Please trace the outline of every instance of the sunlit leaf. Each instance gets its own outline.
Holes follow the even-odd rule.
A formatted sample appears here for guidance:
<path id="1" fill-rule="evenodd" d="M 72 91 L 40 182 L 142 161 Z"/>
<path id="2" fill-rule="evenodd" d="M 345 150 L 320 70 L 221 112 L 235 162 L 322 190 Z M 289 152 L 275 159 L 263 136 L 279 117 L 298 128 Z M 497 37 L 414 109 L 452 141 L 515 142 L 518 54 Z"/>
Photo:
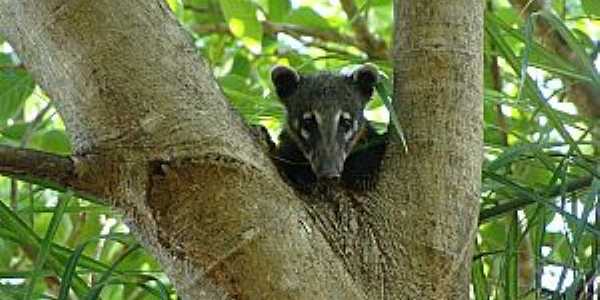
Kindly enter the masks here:
<path id="1" fill-rule="evenodd" d="M 66 155 L 71 153 L 71 148 L 69 139 L 66 134 L 64 130 L 51 130 L 44 133 L 41 137 L 40 146 L 42 150 L 53 153 Z"/>
<path id="2" fill-rule="evenodd" d="M 262 25 L 257 18 L 257 10 L 255 5 L 249 0 L 220 0 L 220 5 L 230 30 L 234 36 L 240 38 L 243 44 L 252 52 L 257 54 L 261 52 L 263 31 Z"/>
<path id="3" fill-rule="evenodd" d="M 285 17 L 289 13 L 291 9 L 291 5 L 290 0 L 270 0 L 268 1 L 269 13 L 269 19 L 274 22 L 279 22 L 283 21 Z"/>
<path id="4" fill-rule="evenodd" d="M 283 20 L 289 23 L 309 27 L 307 28 L 326 29 L 331 29 L 328 21 L 311 8 L 307 7 L 301 7 L 294 10 Z"/>
<path id="5" fill-rule="evenodd" d="M 20 67 L 14 66 L 9 56 L 5 54 L 0 53 L 0 127 L 9 118 L 13 117 L 22 106 L 24 102 L 32 93 L 34 89 L 34 83 L 32 79 L 26 71 Z"/>
<path id="6" fill-rule="evenodd" d="M 184 8 L 183 1 L 181 0 L 167 0 L 167 4 L 168 4 L 170 8 L 177 17 L 180 18 L 183 16 Z"/>
<path id="7" fill-rule="evenodd" d="M 583 8 L 583 9 L 586 13 L 591 15 L 600 16 L 600 1 L 594 0 L 581 0 Z"/>
<path id="8" fill-rule="evenodd" d="M 85 299 L 88 300 L 93 300 L 98 299 L 99 295 L 102 290 L 108 283 L 116 269 L 125 259 L 136 251 L 142 247 L 136 243 L 130 247 L 115 260 L 109 269 L 104 272 L 96 284 L 92 288 Z"/>
<path id="9" fill-rule="evenodd" d="M 40 278 L 42 270 L 51 250 L 51 244 L 57 231 L 64 214 L 66 208 L 70 200 L 70 197 L 61 197 L 55 210 L 52 216 L 52 219 L 49 225 L 46 233 L 42 241 L 39 249 L 31 276 L 29 281 L 29 285 L 25 299 L 30 299 L 33 297 L 38 278 Z"/>

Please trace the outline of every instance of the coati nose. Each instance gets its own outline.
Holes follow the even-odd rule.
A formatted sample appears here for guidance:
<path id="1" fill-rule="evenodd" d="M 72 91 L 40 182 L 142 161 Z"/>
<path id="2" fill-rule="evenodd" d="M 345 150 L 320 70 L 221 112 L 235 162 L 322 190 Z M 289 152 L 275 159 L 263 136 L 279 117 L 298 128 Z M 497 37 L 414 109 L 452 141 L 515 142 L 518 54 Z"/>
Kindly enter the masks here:
<path id="1" fill-rule="evenodd" d="M 343 165 L 338 164 L 336 160 L 330 159 L 332 160 L 325 160 L 315 166 L 315 173 L 319 179 L 335 179 L 340 178 L 342 173 Z"/>
<path id="2" fill-rule="evenodd" d="M 328 148 L 320 150 L 315 153 L 315 159 L 311 163 L 314 172 L 318 179 L 335 179 L 340 178 L 342 173 L 344 161 L 343 154 L 338 151 L 328 150 L 334 146 L 329 146 Z"/>
<path id="3" fill-rule="evenodd" d="M 341 177 L 341 173 L 339 171 L 332 169 L 328 170 L 324 170 L 320 172 L 317 173 L 318 178 L 321 179 L 337 179 Z"/>

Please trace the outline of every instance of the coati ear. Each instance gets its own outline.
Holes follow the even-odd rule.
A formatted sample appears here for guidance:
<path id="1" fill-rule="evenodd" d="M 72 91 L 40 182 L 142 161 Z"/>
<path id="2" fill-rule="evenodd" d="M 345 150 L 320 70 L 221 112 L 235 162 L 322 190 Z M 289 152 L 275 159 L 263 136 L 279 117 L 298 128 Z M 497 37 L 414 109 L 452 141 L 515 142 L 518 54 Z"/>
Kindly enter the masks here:
<path id="1" fill-rule="evenodd" d="M 300 77 L 298 73 L 293 69 L 285 66 L 277 65 L 271 71 L 271 79 L 276 89 L 276 92 L 280 99 L 286 98 L 293 94 L 297 90 L 300 81 Z"/>
<path id="2" fill-rule="evenodd" d="M 354 84 L 356 84 L 360 91 L 367 99 L 371 97 L 373 92 L 373 89 L 376 84 L 378 80 L 378 71 L 375 66 L 370 64 L 366 64 L 356 69 L 352 74 L 352 80 Z"/>

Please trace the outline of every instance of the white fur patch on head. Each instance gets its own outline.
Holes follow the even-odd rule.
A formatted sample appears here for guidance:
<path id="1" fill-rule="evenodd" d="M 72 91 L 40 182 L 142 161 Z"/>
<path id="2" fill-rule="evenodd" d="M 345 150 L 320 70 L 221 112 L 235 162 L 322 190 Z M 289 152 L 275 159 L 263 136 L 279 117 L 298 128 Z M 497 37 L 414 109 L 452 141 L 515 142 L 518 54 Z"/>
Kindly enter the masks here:
<path id="1" fill-rule="evenodd" d="M 337 124 L 339 124 L 340 118 L 341 116 L 342 118 L 342 111 L 337 111 L 334 116 L 332 120 L 334 124 L 334 128 L 338 129 L 337 128 Z"/>
<path id="2" fill-rule="evenodd" d="M 310 133 L 306 130 L 304 128 L 300 130 L 301 134 L 301 135 L 304 139 L 308 140 L 310 136 Z"/>
<path id="3" fill-rule="evenodd" d="M 335 134 L 336 136 L 339 129 L 339 121 L 342 113 L 343 112 L 339 110 L 335 112 L 334 116 L 331 121 L 332 123 L 332 130 L 331 134 L 335 137 Z"/>
<path id="4" fill-rule="evenodd" d="M 319 126 L 320 125 L 322 124 L 322 118 L 320 114 L 317 111 L 313 111 L 312 114 L 314 116 L 315 120 Z"/>
<path id="5" fill-rule="evenodd" d="M 344 133 L 344 138 L 346 141 L 350 141 L 352 138 L 355 132 L 355 130 L 348 130 L 348 131 Z"/>
<path id="6" fill-rule="evenodd" d="M 352 122 L 352 127 L 347 130 L 344 134 L 344 137 L 347 142 L 351 140 L 355 133 L 357 128 L 357 120 L 352 121 L 352 120 L 352 117 L 350 113 L 345 111 L 344 111 L 341 116 L 344 120 L 350 122 L 351 120 Z"/>
<path id="7" fill-rule="evenodd" d="M 342 114 L 342 117 L 347 120 L 351 120 L 351 116 L 349 112 L 345 112 L 345 110 Z"/>

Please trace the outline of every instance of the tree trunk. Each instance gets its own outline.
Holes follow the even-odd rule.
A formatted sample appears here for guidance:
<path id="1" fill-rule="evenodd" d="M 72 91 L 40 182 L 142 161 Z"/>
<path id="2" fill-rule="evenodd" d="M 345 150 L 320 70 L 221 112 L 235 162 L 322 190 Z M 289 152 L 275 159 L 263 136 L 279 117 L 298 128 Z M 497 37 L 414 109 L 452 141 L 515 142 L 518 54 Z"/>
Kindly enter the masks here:
<path id="1" fill-rule="evenodd" d="M 388 188 L 387 199 L 395 199 L 385 203 L 381 211 L 391 211 L 389 231 L 396 231 L 390 239 L 402 246 L 404 253 L 398 258 L 405 267 L 399 280 L 403 282 L 402 299 L 469 299 L 469 280 L 472 242 L 476 231 L 479 206 L 480 176 L 483 152 L 482 141 L 483 58 L 482 54 L 483 2 L 466 0 L 448 2 L 440 0 L 405 1 L 397 0 L 395 8 L 396 24 L 394 58 L 395 107 L 408 141 L 408 151 L 404 156 L 400 147 L 391 148 L 393 154 L 386 164 L 384 186 Z"/>
<path id="2" fill-rule="evenodd" d="M 395 66 L 396 108 L 409 142 L 406 154 L 398 144 L 390 145 L 378 189 L 363 195 L 337 189 L 323 195 L 325 199 L 300 199 L 281 179 L 263 150 L 221 94 L 209 70 L 196 54 L 191 40 L 162 1 L 122 1 L 0 0 L 0 33 L 10 42 L 40 85 L 51 96 L 64 121 L 76 153 L 70 158 L 49 157 L 45 154 L 0 148 L 0 173 L 29 180 L 49 182 L 74 190 L 85 197 L 94 197 L 124 211 L 135 234 L 161 263 L 182 299 L 468 299 L 471 240 L 477 225 L 482 139 L 482 3 L 464 0 L 450 6 L 442 1 L 398 1 L 396 8 L 397 29 L 394 59 Z M 27 155 L 54 163 L 59 168 L 28 165 Z"/>

